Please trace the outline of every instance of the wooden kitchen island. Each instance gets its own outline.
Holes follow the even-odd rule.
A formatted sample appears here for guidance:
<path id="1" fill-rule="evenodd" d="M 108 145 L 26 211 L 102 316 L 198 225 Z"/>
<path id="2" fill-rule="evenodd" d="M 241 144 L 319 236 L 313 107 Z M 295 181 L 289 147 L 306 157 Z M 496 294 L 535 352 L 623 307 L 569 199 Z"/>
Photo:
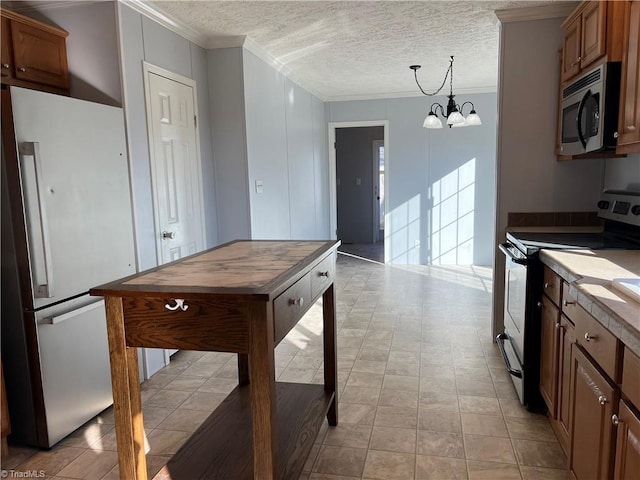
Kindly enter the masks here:
<path id="1" fill-rule="evenodd" d="M 335 294 L 334 284 L 337 241 L 235 241 L 177 261 L 92 289 L 91 294 L 105 297 L 120 477 L 129 480 L 147 479 L 142 410 L 136 347 L 233 352 L 238 354 L 238 385 L 161 470 L 155 479 L 297 479 L 326 415 L 330 426 L 337 426 Z M 275 382 L 274 348 L 321 295 L 323 304 L 324 386 Z"/>

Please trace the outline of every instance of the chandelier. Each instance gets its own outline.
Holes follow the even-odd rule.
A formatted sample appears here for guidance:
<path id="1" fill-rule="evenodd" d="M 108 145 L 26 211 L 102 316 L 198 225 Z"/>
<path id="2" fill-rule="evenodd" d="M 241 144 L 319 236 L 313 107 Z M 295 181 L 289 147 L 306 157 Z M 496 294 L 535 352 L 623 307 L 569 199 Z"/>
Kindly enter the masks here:
<path id="1" fill-rule="evenodd" d="M 472 102 L 466 101 L 460 106 L 454 101 L 453 86 L 453 68 L 454 56 L 450 56 L 450 64 L 440 87 L 434 93 L 427 93 L 420 85 L 417 78 L 417 70 L 421 68 L 421 65 L 411 65 L 409 68 L 414 71 L 414 75 L 416 83 L 423 94 L 427 96 L 433 96 L 438 94 L 445 85 L 447 78 L 450 78 L 450 92 L 445 115 L 445 109 L 441 104 L 436 102 L 431 105 L 430 110 L 423 123 L 423 127 L 428 128 L 443 128 L 443 123 L 437 114 L 439 110 L 442 117 L 446 118 L 446 122 L 449 127 L 460 127 L 477 125 L 481 125 L 481 120 L 476 111 Z M 463 109 L 468 103 L 471 107 L 469 115 L 465 118 L 463 115 Z"/>

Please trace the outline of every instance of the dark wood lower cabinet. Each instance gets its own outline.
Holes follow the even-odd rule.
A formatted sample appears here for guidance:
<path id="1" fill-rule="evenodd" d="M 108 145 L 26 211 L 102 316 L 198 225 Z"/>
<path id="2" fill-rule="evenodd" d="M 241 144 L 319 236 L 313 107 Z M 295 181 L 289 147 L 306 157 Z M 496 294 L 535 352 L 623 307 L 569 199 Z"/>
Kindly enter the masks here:
<path id="1" fill-rule="evenodd" d="M 615 469 L 614 480 L 637 480 L 640 476 L 640 418 L 624 400 L 621 399 L 617 418 L 618 422 Z"/>
<path id="2" fill-rule="evenodd" d="M 558 378 L 558 356 L 560 321 L 560 315 L 559 310 L 547 296 L 543 294 L 541 302 L 542 306 L 541 321 L 541 340 L 540 367 L 540 392 L 548 408 L 550 418 L 554 419 L 557 418 L 557 402 Z"/>
<path id="3" fill-rule="evenodd" d="M 571 420 L 571 444 L 569 460 L 569 477 L 578 480 L 608 480 L 613 476 L 614 428 L 611 419 L 617 408 L 619 394 L 617 390 L 610 382 L 595 366 L 576 344 L 572 346 L 571 369 L 571 409 L 573 413 Z"/>
<path id="4" fill-rule="evenodd" d="M 575 327 L 566 317 L 562 316 L 560 322 L 559 334 L 558 369 L 557 410 L 557 419 L 552 424 L 561 445 L 567 455 L 569 455 L 571 408 L 570 400 L 571 382 L 571 356 L 572 346 L 575 342 Z"/>

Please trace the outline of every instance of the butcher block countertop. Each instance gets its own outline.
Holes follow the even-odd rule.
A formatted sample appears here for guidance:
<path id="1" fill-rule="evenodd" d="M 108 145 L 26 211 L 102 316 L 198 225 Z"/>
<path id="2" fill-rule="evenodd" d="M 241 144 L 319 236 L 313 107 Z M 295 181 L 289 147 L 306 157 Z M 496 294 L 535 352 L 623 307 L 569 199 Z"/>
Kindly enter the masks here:
<path id="1" fill-rule="evenodd" d="M 633 283 L 640 280 L 640 251 L 626 250 L 553 250 L 541 249 L 540 254 L 541 261 L 562 277 L 569 282 L 569 293 L 577 299 L 578 303 L 637 355 L 640 355 L 640 303 L 632 293 L 623 293 L 623 290 L 613 286 L 613 279 L 621 279 Z"/>

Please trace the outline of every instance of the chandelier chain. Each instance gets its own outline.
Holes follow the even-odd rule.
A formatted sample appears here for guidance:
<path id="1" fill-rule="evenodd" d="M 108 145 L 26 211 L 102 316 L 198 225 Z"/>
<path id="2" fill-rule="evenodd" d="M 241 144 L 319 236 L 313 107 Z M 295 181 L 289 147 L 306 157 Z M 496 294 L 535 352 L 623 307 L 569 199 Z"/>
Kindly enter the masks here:
<path id="1" fill-rule="evenodd" d="M 453 69 L 452 71 L 453 63 L 453 56 L 451 56 L 450 63 L 449 67 L 441 84 L 439 88 L 435 91 L 431 93 L 426 93 L 419 83 L 417 77 L 417 71 L 418 70 L 414 69 L 414 75 L 416 83 L 423 94 L 427 96 L 434 96 L 440 93 L 446 83 L 447 79 L 450 74 L 450 88 L 452 93 L 453 75 Z"/>

